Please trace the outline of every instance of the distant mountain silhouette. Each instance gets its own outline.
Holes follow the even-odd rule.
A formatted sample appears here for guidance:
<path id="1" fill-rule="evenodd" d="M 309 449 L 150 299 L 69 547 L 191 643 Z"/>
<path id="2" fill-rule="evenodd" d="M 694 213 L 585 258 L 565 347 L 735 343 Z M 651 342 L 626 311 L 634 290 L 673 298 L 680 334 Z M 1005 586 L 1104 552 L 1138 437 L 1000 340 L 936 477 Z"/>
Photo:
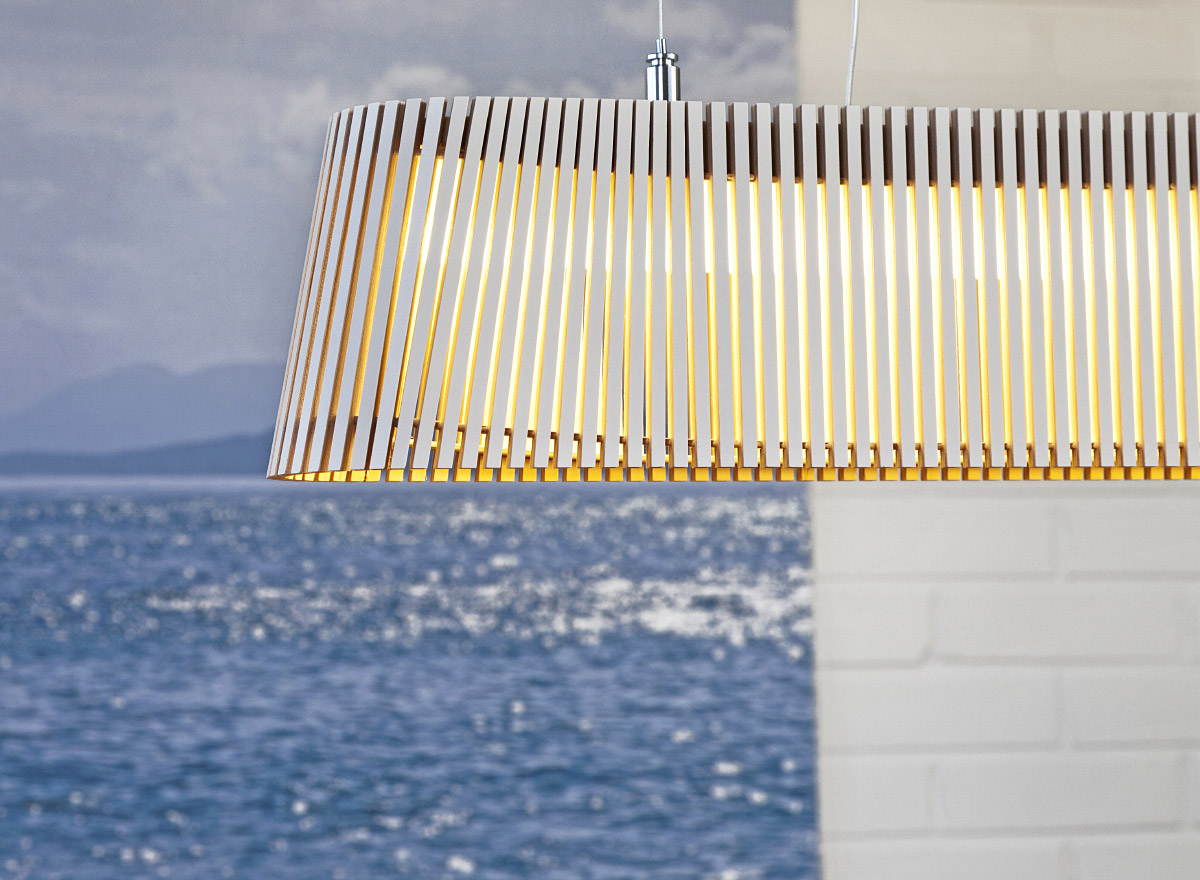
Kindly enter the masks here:
<path id="1" fill-rule="evenodd" d="M 151 365 L 132 367 L 66 386 L 17 411 L 0 416 L 0 452 L 109 453 L 256 434 L 274 427 L 284 368 L 276 364 L 239 364 L 213 367 L 182 375 Z"/>
<path id="2" fill-rule="evenodd" d="M 273 432 L 269 430 L 263 433 L 227 437 L 208 441 L 174 444 L 150 448 L 97 454 L 29 452 L 0 454 L 0 475 L 14 476 L 75 475 L 203 475 L 215 474 L 263 476 L 266 472 Z"/>

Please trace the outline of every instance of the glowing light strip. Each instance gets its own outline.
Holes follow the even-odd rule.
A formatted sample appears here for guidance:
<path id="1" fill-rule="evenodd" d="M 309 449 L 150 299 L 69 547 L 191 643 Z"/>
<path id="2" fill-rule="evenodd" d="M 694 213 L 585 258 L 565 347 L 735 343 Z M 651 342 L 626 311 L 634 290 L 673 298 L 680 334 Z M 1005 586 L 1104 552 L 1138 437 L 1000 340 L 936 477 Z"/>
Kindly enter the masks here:
<path id="1" fill-rule="evenodd" d="M 331 121 L 268 476 L 305 481 L 1200 479 L 1200 150 L 1196 115 L 811 107 L 600 100 L 458 98 L 373 104 L 343 111 Z"/>

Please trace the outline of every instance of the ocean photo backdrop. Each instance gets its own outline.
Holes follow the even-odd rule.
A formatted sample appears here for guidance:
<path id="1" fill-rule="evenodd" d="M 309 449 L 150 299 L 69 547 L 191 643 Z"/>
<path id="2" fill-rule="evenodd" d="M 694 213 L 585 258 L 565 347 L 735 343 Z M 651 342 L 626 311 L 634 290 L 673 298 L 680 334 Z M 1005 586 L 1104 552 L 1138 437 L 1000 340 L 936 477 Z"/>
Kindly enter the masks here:
<path id="1" fill-rule="evenodd" d="M 16 480 L 0 483 L 0 878 L 463 878 L 806 880 L 817 877 L 808 519 L 802 489 L 794 486 L 286 486 L 243 480 Z"/>

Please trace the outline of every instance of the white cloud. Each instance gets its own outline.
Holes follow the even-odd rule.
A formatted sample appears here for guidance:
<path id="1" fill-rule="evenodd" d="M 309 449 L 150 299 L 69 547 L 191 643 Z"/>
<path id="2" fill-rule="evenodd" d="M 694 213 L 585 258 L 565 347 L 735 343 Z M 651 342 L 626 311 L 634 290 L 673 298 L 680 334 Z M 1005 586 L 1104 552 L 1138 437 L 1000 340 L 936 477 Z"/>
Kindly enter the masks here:
<path id="1" fill-rule="evenodd" d="M 410 65 L 397 64 L 392 66 L 365 90 L 363 97 L 368 101 L 394 100 L 418 97 L 448 97 L 471 94 L 470 81 L 462 74 L 452 72 L 445 67 L 426 64 Z M 362 99 L 350 103 L 364 103 Z"/>

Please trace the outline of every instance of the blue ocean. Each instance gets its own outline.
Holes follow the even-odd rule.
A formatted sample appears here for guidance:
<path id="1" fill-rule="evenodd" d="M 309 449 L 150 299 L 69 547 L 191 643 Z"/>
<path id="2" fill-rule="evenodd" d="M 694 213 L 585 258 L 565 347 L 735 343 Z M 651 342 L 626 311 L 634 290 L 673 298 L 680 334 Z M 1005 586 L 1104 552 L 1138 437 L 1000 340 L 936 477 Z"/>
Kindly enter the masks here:
<path id="1" fill-rule="evenodd" d="M 257 480 L 198 481 L 82 481 L 0 483 L 0 878 L 439 878 L 546 878 L 550 880 L 804 880 L 817 875 L 810 597 L 810 531 L 803 491 L 795 486 L 281 486 Z"/>

